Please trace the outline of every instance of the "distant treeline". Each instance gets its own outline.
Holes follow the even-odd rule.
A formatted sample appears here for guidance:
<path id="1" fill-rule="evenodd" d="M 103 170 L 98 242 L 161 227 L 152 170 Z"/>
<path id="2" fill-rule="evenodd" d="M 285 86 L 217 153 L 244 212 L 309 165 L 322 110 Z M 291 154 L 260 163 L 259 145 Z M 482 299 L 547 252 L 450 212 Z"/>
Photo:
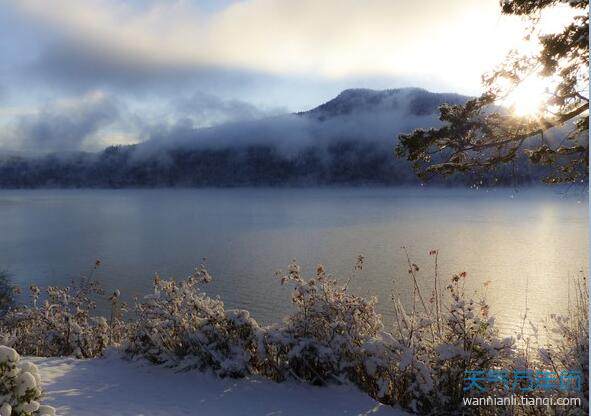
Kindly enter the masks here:
<path id="1" fill-rule="evenodd" d="M 285 186 L 362 185 L 396 185 L 420 183 L 407 161 L 395 158 L 392 147 L 378 142 L 349 141 L 336 141 L 325 147 L 305 147 L 289 152 L 281 151 L 271 145 L 250 145 L 238 148 L 198 149 L 181 148 L 161 150 L 148 155 L 140 155 L 135 146 L 118 146 L 110 147 L 99 153 L 54 154 L 38 157 L 9 156 L 0 160 L 0 188 L 48 188 L 53 187 L 70 188 L 187 187 Z M 432 182 L 449 185 L 502 185 L 525 184 L 539 181 L 543 175 L 540 170 L 532 167 L 525 159 L 515 165 L 478 175 L 467 174 L 444 178 L 434 178 Z"/>

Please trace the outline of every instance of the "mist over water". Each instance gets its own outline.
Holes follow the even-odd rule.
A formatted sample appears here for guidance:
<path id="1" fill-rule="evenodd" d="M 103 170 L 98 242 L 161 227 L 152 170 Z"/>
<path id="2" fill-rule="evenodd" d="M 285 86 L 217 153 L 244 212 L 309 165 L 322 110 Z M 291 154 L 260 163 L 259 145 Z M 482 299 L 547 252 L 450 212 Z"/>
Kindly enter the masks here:
<path id="1" fill-rule="evenodd" d="M 259 189 L 127 190 L 72 190 L 0 191 L 0 267 L 9 271 L 14 281 L 24 287 L 34 282 L 43 286 L 68 284 L 72 279 L 89 272 L 97 258 L 103 262 L 96 276 L 108 290 L 119 288 L 127 300 L 150 292 L 153 276 L 184 278 L 204 257 L 215 281 L 205 289 L 208 293 L 220 296 L 229 307 L 246 308 L 260 321 L 267 323 L 277 320 L 289 309 L 290 290 L 280 285 L 274 273 L 296 259 L 307 273 L 312 273 L 318 263 L 323 263 L 328 271 L 346 280 L 349 276 L 359 253 L 365 256 L 364 270 L 352 279 L 351 289 L 360 294 L 378 296 L 386 322 L 391 322 L 390 298 L 393 285 L 408 302 L 412 287 L 402 246 L 406 246 L 413 261 L 420 266 L 419 278 L 426 291 L 431 290 L 433 263 L 428 250 L 439 249 L 439 279 L 447 279 L 454 273 L 467 271 L 466 290 L 481 289 L 484 282 L 489 281 L 487 296 L 503 332 L 512 335 L 521 324 L 527 298 L 529 319 L 540 322 L 551 313 L 564 311 L 568 304 L 568 280 L 587 268 L 588 242 L 588 199 L 572 193 L 564 197 L 551 188 L 538 189 L 475 191 L 456 189 L 379 188 L 371 189 Z"/>

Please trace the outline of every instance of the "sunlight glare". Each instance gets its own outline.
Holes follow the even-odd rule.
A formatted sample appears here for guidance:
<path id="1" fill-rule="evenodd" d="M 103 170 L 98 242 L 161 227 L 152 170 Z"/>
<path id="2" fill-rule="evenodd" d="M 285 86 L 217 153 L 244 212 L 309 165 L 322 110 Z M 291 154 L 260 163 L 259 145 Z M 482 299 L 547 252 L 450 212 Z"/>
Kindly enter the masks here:
<path id="1" fill-rule="evenodd" d="M 516 116 L 532 118 L 541 114 L 544 104 L 547 100 L 548 94 L 548 80 L 537 76 L 533 76 L 526 79 L 514 87 L 505 100 L 505 103 Z"/>

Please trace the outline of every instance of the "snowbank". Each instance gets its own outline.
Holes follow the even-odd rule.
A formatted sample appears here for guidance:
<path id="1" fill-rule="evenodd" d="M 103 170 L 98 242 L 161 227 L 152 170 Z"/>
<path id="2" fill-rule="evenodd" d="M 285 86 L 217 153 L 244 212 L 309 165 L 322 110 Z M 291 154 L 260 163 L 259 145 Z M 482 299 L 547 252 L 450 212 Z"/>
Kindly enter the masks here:
<path id="1" fill-rule="evenodd" d="M 121 359 L 115 352 L 110 352 L 106 358 L 84 360 L 69 358 L 29 358 L 38 366 L 44 389 L 44 402 L 55 407 L 58 415 L 94 416 L 101 415 L 123 416 L 232 415 L 298 416 L 303 415 L 376 415 L 405 416 L 405 412 L 382 405 L 352 386 L 316 387 L 293 383 L 276 383 L 260 379 L 221 379 L 209 374 L 195 372 L 176 373 L 172 370 L 138 362 L 131 362 Z"/>

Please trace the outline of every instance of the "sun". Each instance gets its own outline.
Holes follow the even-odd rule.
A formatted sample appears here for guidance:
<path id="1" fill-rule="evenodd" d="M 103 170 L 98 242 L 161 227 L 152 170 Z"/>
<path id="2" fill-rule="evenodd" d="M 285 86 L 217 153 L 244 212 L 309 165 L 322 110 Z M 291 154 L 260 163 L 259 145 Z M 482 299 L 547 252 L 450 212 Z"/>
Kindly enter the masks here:
<path id="1" fill-rule="evenodd" d="M 514 86 L 505 99 L 504 103 L 511 111 L 515 116 L 523 118 L 532 118 L 541 116 L 547 103 L 549 94 L 548 90 L 549 86 L 547 80 L 540 77 L 534 76 L 526 79 Z"/>

